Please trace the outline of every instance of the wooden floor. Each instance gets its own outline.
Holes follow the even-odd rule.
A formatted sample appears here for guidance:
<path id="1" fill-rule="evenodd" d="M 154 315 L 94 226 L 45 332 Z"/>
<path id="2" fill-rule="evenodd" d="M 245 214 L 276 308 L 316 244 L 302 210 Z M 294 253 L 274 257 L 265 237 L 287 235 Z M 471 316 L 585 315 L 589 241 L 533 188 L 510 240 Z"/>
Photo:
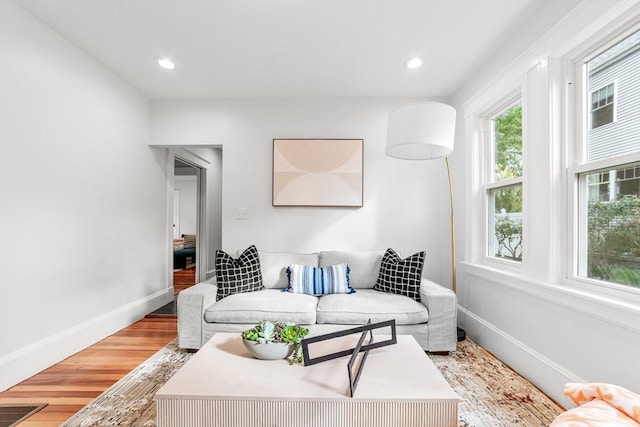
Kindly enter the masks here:
<path id="1" fill-rule="evenodd" d="M 196 269 L 194 265 L 192 267 L 180 270 L 173 271 L 173 274 L 174 298 L 176 299 L 179 292 L 189 287 L 194 285 L 196 281 L 195 276 Z"/>
<path id="2" fill-rule="evenodd" d="M 177 336 L 177 320 L 173 316 L 159 318 L 145 318 L 34 376 L 0 394 L 0 403 L 6 404 L 17 403 L 48 403 L 48 406 L 18 426 L 23 427 L 57 427 L 125 375 L 144 361 Z"/>

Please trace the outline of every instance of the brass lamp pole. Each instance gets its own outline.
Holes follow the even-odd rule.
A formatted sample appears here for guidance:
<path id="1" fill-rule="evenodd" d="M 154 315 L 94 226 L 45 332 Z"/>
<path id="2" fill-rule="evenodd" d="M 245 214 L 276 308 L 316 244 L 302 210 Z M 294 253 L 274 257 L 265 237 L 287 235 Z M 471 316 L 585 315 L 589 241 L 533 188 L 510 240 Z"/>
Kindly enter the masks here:
<path id="1" fill-rule="evenodd" d="M 451 175 L 449 162 L 448 157 L 445 157 L 446 166 L 448 178 L 448 182 L 450 202 L 450 222 L 451 254 L 451 263 L 452 285 L 452 291 L 457 294 L 456 273 L 456 266 L 455 243 L 455 222 L 453 200 L 453 192 Z"/>

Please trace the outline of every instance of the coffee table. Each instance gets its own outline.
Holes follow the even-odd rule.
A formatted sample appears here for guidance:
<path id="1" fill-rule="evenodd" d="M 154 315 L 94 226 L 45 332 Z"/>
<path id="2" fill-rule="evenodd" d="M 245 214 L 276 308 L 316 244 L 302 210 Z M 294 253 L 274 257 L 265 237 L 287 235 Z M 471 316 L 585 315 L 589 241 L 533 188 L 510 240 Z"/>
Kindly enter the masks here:
<path id="1" fill-rule="evenodd" d="M 385 427 L 393 426 L 412 427 L 452 427 L 458 424 L 457 409 L 458 397 L 411 335 L 397 335 L 398 344 L 371 350 L 365 364 L 354 398 L 349 397 L 349 383 L 347 371 L 348 356 L 306 367 L 302 365 L 291 365 L 285 360 L 266 361 L 254 359 L 244 347 L 239 333 L 217 333 L 155 394 L 158 427 L 190 426 L 251 427 L 261 426 L 278 427 L 333 427 L 340 426 Z M 357 336 L 347 336 L 339 339 L 313 344 L 312 350 L 327 353 L 356 346 Z"/>

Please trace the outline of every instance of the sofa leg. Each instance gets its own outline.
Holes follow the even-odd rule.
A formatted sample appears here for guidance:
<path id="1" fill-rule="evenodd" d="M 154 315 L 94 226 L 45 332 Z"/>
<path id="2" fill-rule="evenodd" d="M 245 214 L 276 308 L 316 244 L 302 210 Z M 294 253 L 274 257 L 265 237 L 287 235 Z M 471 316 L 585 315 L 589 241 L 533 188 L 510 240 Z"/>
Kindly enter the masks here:
<path id="1" fill-rule="evenodd" d="M 450 354 L 450 352 L 448 351 L 441 351 L 431 352 L 427 351 L 427 353 L 434 355 L 441 356 L 449 356 Z"/>

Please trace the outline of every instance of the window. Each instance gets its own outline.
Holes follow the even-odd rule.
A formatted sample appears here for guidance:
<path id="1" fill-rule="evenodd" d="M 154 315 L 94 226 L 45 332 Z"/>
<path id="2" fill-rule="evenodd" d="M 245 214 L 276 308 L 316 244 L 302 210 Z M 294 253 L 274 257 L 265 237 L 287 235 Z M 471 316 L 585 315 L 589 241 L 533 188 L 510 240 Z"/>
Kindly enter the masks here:
<path id="1" fill-rule="evenodd" d="M 584 145 L 578 149 L 580 160 L 574 169 L 578 192 L 577 216 L 579 233 L 578 237 L 577 266 L 578 276 L 621 285 L 640 287 L 640 72 L 640 32 L 637 32 L 584 63 L 587 81 L 585 97 L 591 104 L 585 123 L 590 123 L 585 132 Z M 602 126 L 611 122 L 612 126 Z"/>
<path id="2" fill-rule="evenodd" d="M 591 93 L 591 128 L 593 129 L 614 122 L 614 117 L 615 85 L 612 83 Z"/>
<path id="3" fill-rule="evenodd" d="M 522 149 L 522 107 L 518 104 L 507 109 L 491 119 L 491 129 L 492 175 L 489 183 L 485 186 L 488 202 L 488 256 L 505 259 L 518 262 L 522 261 L 523 252 L 522 217 L 522 178 L 523 174 Z"/>

